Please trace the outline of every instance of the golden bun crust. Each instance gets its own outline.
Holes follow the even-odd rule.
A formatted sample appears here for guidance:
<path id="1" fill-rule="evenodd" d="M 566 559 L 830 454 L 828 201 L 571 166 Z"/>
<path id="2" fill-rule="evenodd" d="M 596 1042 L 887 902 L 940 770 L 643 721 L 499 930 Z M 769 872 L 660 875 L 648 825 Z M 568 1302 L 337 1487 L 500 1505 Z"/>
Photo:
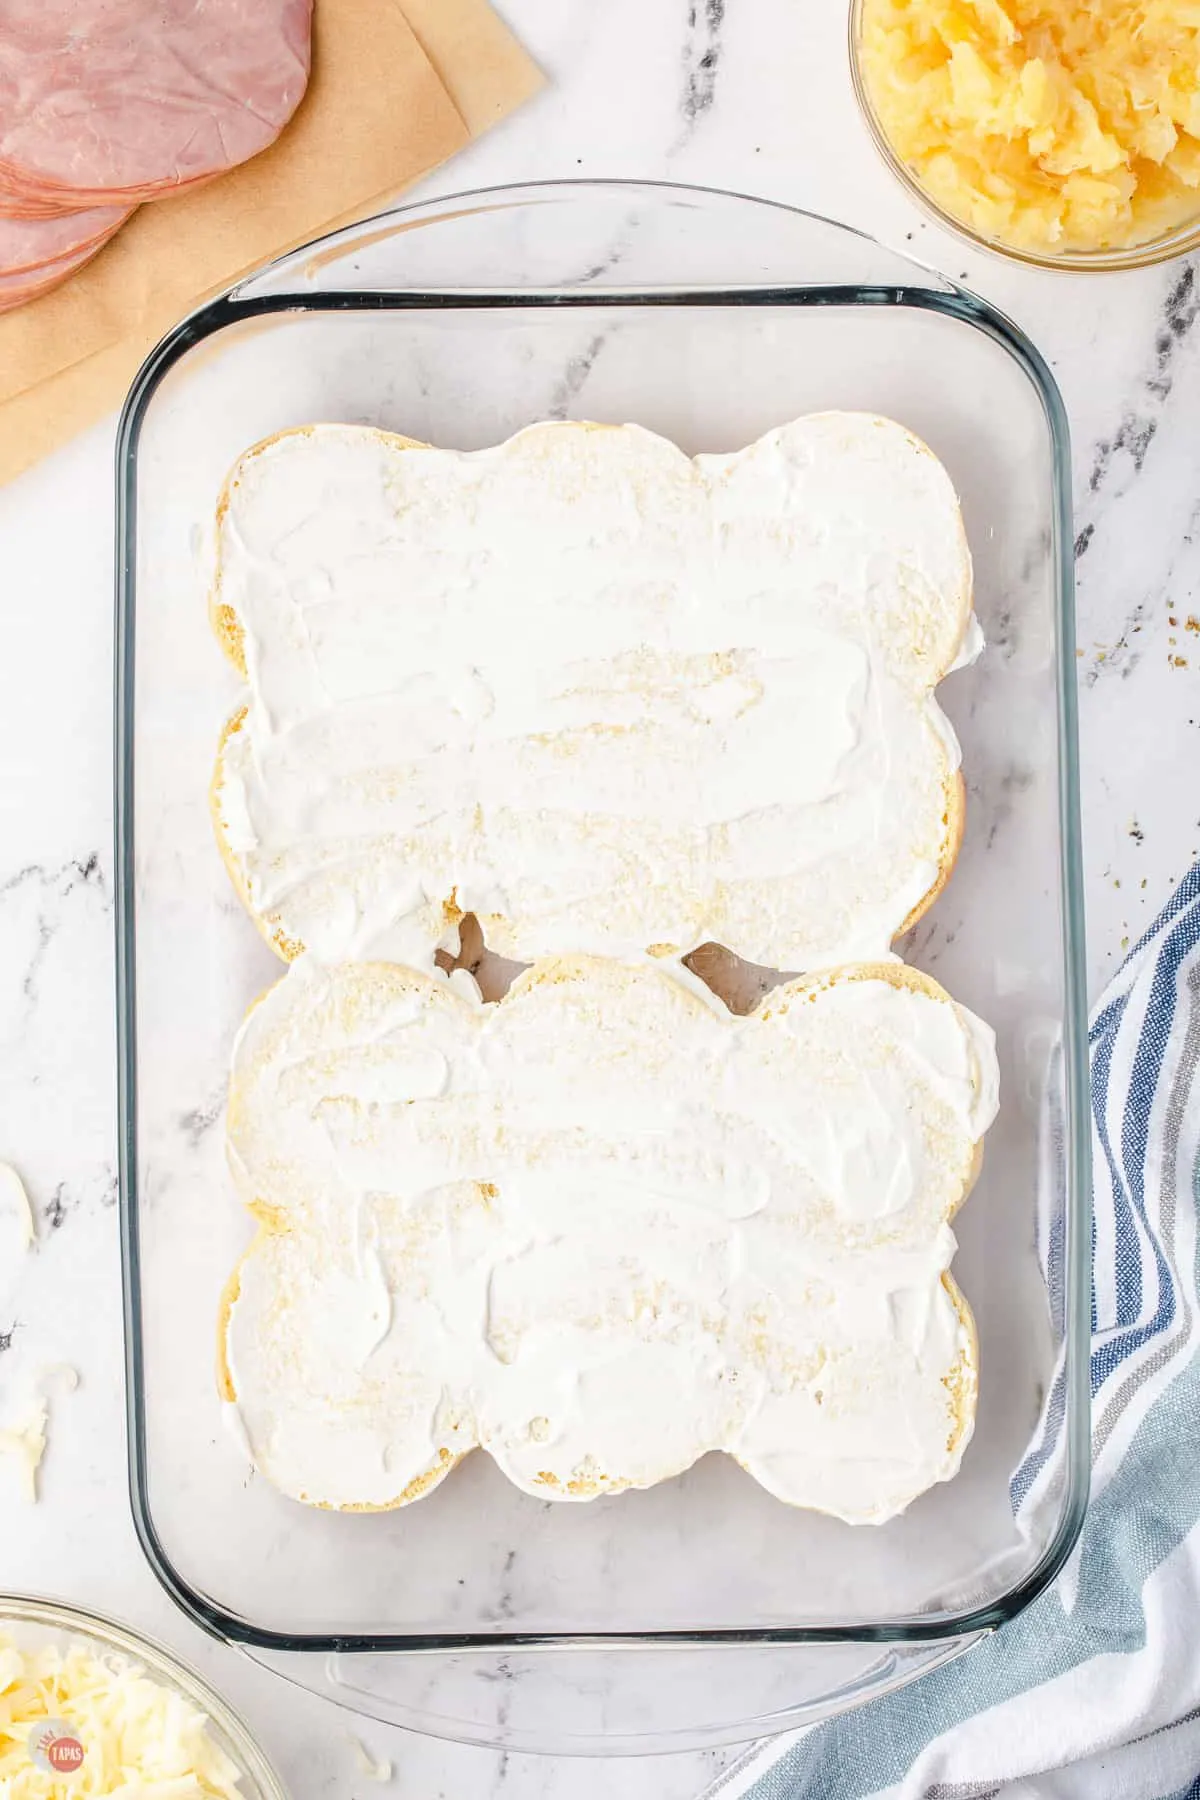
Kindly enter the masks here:
<path id="1" fill-rule="evenodd" d="M 961 771 L 954 770 L 947 781 L 945 822 L 946 835 L 936 880 L 904 920 L 893 936 L 893 944 L 917 925 L 941 895 L 950 880 L 960 852 L 965 831 L 966 815 L 966 787 Z"/>
<path id="2" fill-rule="evenodd" d="M 286 934 L 277 915 L 260 913 L 252 903 L 240 864 L 230 848 L 221 809 L 225 745 L 244 728 L 248 709 L 243 705 L 226 722 L 222 729 L 217 760 L 208 789 L 209 811 L 218 850 L 231 882 L 248 915 L 268 946 L 286 963 L 303 953 L 304 945 Z"/>

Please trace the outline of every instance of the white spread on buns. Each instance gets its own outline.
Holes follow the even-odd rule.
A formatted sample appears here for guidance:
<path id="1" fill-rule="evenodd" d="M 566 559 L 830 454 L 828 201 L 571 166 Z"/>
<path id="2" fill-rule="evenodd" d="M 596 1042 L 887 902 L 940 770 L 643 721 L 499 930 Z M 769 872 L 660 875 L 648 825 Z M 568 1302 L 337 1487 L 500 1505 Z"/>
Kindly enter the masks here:
<path id="1" fill-rule="evenodd" d="M 661 1481 L 713 1448 L 730 1452 L 778 1498 L 852 1520 L 883 1521 L 957 1468 L 975 1413 L 975 1344 L 970 1315 L 950 1279 L 951 1216 L 970 1185 L 997 1099 L 993 1035 L 926 977 L 890 964 L 789 983 L 742 1019 L 660 963 L 553 958 L 524 973 L 501 1003 L 487 1007 L 441 980 L 385 962 L 325 967 L 305 956 L 251 1009 L 234 1050 L 228 1127 L 231 1167 L 262 1228 L 230 1284 L 222 1341 L 223 1385 L 258 1467 L 288 1495 L 330 1507 L 388 1507 L 419 1497 L 479 1443 L 520 1488 L 544 1498 L 572 1499 Z"/>
<path id="2" fill-rule="evenodd" d="M 896 424 L 864 414 L 824 413 L 782 427 L 735 454 L 689 457 L 639 426 L 533 425 L 495 449 L 466 453 L 428 448 L 362 426 L 314 425 L 271 439 L 242 456 L 221 500 L 214 619 L 248 676 L 247 709 L 224 740 L 212 797 L 221 846 L 256 917 L 285 955 L 305 947 L 325 960 L 379 955 L 430 969 L 436 946 L 455 948 L 461 914 L 476 912 L 492 951 L 526 960 L 558 952 L 681 954 L 710 938 L 774 968 L 808 969 L 888 956 L 892 938 L 929 897 L 955 858 L 959 820 L 958 746 L 932 695 L 941 676 L 976 647 L 967 546 L 952 484 L 932 453 Z"/>

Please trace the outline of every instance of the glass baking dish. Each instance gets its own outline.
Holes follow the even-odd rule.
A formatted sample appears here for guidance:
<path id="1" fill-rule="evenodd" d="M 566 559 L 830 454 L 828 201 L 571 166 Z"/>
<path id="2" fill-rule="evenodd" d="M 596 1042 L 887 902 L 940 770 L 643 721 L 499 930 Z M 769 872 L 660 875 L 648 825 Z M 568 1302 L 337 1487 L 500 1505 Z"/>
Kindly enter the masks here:
<path id="1" fill-rule="evenodd" d="M 1089 1220 L 1087 1077 L 1079 865 L 1068 441 L 1061 400 L 1043 361 L 1015 327 L 978 298 L 847 228 L 780 206 L 680 186 L 581 182 L 495 190 L 402 209 L 332 235 L 269 266 L 182 322 L 146 361 L 122 415 L 118 455 L 117 792 L 121 1173 L 132 1505 L 145 1552 L 168 1591 L 203 1627 L 375 1716 L 505 1747 L 627 1752 L 734 1741 L 828 1714 L 921 1672 L 1015 1615 L 1052 1579 L 1076 1539 L 1086 1501 Z M 485 1455 L 472 1455 L 428 1501 L 387 1515 L 341 1515 L 298 1507 L 257 1477 L 224 1427 L 213 1374 L 217 1298 L 250 1230 L 223 1167 L 223 1108 L 228 1050 L 247 1004 L 281 972 L 234 895 L 212 840 L 206 796 L 219 730 L 238 694 L 205 615 L 211 521 L 221 481 L 238 452 L 269 433 L 311 420 L 362 421 L 461 449 L 484 446 L 546 416 L 641 422 L 695 452 L 735 448 L 791 416 L 828 407 L 891 414 L 934 447 L 962 495 L 988 652 L 940 689 L 962 741 L 969 800 L 966 840 L 949 889 L 912 936 L 906 954 L 997 1028 L 1004 1095 L 978 1186 L 958 1219 L 957 1276 L 975 1309 L 982 1347 L 978 1425 L 960 1475 L 881 1528 L 855 1528 L 774 1502 L 728 1459 L 713 1455 L 663 1487 L 574 1507 L 536 1502 L 509 1486 Z"/>

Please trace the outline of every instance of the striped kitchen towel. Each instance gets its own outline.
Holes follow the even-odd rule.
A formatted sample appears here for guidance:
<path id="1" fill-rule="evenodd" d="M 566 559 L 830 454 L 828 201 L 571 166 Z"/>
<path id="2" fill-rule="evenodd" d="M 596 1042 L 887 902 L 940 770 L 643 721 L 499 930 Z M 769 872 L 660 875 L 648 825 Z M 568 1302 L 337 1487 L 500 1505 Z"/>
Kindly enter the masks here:
<path id="1" fill-rule="evenodd" d="M 1197 1209 L 1200 1181 L 1200 865 L 1127 959 L 1095 1013 L 1090 1032 L 1094 1136 L 1093 1497 L 1079 1545 L 1059 1582 L 1005 1628 L 917 1684 L 827 1723 L 755 1747 L 709 1791 L 728 1800 L 1200 1800 L 1200 1389 Z"/>

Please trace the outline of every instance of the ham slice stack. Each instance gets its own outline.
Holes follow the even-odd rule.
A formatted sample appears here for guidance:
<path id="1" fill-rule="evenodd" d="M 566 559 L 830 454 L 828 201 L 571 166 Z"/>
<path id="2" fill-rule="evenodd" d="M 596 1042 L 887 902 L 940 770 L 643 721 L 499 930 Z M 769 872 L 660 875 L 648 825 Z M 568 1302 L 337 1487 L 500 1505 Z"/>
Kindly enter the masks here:
<path id="1" fill-rule="evenodd" d="M 95 255 L 140 204 L 178 193 L 240 164 L 271 144 L 295 111 L 308 85 L 312 0 L 0 0 L 0 312 L 52 289 Z"/>

